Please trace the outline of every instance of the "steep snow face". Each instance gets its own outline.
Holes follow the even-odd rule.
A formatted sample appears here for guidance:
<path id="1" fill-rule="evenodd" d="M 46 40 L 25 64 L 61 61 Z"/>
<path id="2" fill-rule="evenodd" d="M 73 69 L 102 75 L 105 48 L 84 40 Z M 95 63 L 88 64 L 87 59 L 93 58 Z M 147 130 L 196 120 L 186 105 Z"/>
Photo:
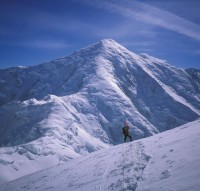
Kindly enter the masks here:
<path id="1" fill-rule="evenodd" d="M 192 68 L 188 68 L 190 69 L 186 69 L 186 72 L 190 75 L 192 79 L 195 83 L 194 84 L 194 88 L 196 92 L 198 92 L 200 85 L 200 70 L 199 70 Z"/>
<path id="2" fill-rule="evenodd" d="M 1 186 L 1 191 L 11 191 L 36 190 L 41 191 L 43 190 L 58 191 L 68 190 L 73 191 L 79 191 L 83 190 L 88 191 L 93 190 L 97 190 L 101 191 L 108 190 L 118 191 L 122 190 L 131 191 L 153 191 L 157 190 L 161 191 L 178 190 L 182 190 L 199 191 L 200 184 L 199 180 L 200 174 L 200 150 L 199 146 L 200 142 L 200 120 L 197 120 L 174 129 L 148 138 L 126 144 L 122 144 L 105 150 L 95 152 L 86 156 L 75 159 L 65 163 L 21 178 Z"/>
<path id="3" fill-rule="evenodd" d="M 134 139 L 146 137 L 175 127 L 198 118 L 200 114 L 199 110 L 200 106 L 200 89 L 198 77 L 194 78 L 192 71 L 185 71 L 171 66 L 164 61 L 144 54 L 140 55 L 136 55 L 111 39 L 107 39 L 82 49 L 69 56 L 36 66 L 30 67 L 19 67 L 0 70 L 0 142 L 1 148 L 0 163 L 8 172 L 13 171 L 12 175 L 7 176 L 1 175 L 3 182 L 25 175 L 28 164 L 33 160 L 34 167 L 31 172 L 48 167 L 61 162 L 107 147 L 114 144 L 118 144 L 123 142 L 122 127 L 125 120 L 129 122 Z M 52 158 L 44 165 L 42 165 L 47 158 Z"/>

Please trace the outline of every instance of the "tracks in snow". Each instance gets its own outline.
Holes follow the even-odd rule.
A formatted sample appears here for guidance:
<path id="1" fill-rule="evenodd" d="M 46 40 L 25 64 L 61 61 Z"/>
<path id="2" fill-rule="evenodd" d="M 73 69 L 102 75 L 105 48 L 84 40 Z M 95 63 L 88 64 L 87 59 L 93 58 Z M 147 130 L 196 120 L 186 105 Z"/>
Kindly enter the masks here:
<path id="1" fill-rule="evenodd" d="M 139 142 L 136 142 L 132 143 L 124 144 L 121 148 L 121 152 L 112 152 L 112 153 L 106 166 L 104 171 L 99 189 L 99 191 L 134 191 L 137 189 L 138 183 L 142 180 L 143 172 L 148 163 L 151 157 L 144 152 L 144 145 L 141 145 L 143 144 Z"/>

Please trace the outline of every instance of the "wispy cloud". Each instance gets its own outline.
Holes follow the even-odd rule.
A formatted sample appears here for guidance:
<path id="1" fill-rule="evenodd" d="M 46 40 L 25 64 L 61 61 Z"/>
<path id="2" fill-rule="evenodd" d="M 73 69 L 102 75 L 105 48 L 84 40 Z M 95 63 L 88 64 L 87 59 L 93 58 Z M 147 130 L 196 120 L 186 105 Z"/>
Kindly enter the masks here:
<path id="1" fill-rule="evenodd" d="M 10 43 L 4 42 L 0 42 L 1 45 L 9 45 L 22 47 L 29 48 L 46 49 L 65 49 L 70 47 L 71 45 L 66 43 L 62 41 L 52 40 L 51 39 L 43 40 L 44 39 L 38 40 L 39 39 L 35 40 L 26 40 L 19 42 L 20 41 L 14 42 L 8 42 Z"/>
<path id="2" fill-rule="evenodd" d="M 140 49 L 138 49 L 138 51 L 148 53 L 152 53 L 154 51 L 152 49 L 142 48 Z"/>
<path id="3" fill-rule="evenodd" d="M 131 41 L 123 43 L 127 46 L 141 46 L 146 47 L 154 45 L 154 42 L 146 41 L 132 42 Z"/>
<path id="4" fill-rule="evenodd" d="M 199 55 L 200 57 L 200 48 L 198 51 L 197 49 L 194 53 L 194 55 Z"/>
<path id="5" fill-rule="evenodd" d="M 38 41 L 34 41 L 24 42 L 20 44 L 23 46 L 25 46 L 31 48 L 47 49 L 64 49 L 70 46 L 64 42 L 59 41 L 47 40 L 36 40 Z"/>
<path id="6" fill-rule="evenodd" d="M 68 32 L 71 36 L 71 34 L 80 36 L 80 35 L 88 37 L 88 35 L 91 37 L 106 38 L 104 37 L 120 38 L 131 34 L 132 35 L 138 34 L 138 30 L 133 30 L 133 25 L 129 22 L 122 22 L 120 19 L 117 24 L 115 23 L 111 24 L 111 25 L 106 27 L 102 27 L 102 26 L 93 22 L 89 22 L 85 21 L 85 22 L 77 18 L 69 17 L 63 13 L 63 14 L 58 15 L 58 14 L 51 13 L 36 9 L 34 12 L 35 14 L 31 15 L 23 19 L 33 27 L 34 25 L 34 30 L 47 31 L 60 33 L 64 34 L 65 32 L 67 36 Z"/>
<path id="7" fill-rule="evenodd" d="M 103 1 L 95 0 L 91 2 L 87 1 L 88 4 L 102 8 L 108 10 L 108 11 L 117 13 L 121 15 L 130 19 L 141 21 L 156 26 L 161 27 L 168 30 L 176 32 L 194 39 L 200 41 L 200 26 L 192 22 L 174 14 L 164 10 L 159 9 L 141 2 L 135 1 L 131 1 L 124 0 L 120 1 L 120 2 L 115 0 L 113 1 Z"/>
<path id="8" fill-rule="evenodd" d="M 66 9 L 66 13 L 62 12 L 54 12 L 50 10 L 46 9 L 41 9 L 40 5 L 39 7 L 32 6 L 28 3 L 21 4 L 16 2 L 11 3 L 9 7 L 14 13 L 5 15 L 7 19 L 11 24 L 7 25 L 5 29 L 3 30 L 1 25 L 0 34 L 0 35 L 7 34 L 8 37 L 8 32 L 10 32 L 11 33 L 13 28 L 9 27 L 13 25 L 18 26 L 17 29 L 18 31 L 23 32 L 26 31 L 26 33 L 30 33 L 34 32 L 38 34 L 42 34 L 46 33 L 47 35 L 51 33 L 53 33 L 54 36 L 60 34 L 68 33 L 72 34 L 79 33 L 82 31 L 84 31 L 93 29 L 97 32 L 99 28 L 95 25 L 88 23 L 87 21 L 85 22 L 75 17 L 73 17 L 69 14 L 67 13 L 68 9 Z M 63 6 L 61 2 L 59 6 Z M 22 28 L 21 26 L 23 26 L 23 31 L 21 30 Z M 7 33 L 3 32 L 7 30 Z M 22 10 L 21 12 L 19 11 Z"/>

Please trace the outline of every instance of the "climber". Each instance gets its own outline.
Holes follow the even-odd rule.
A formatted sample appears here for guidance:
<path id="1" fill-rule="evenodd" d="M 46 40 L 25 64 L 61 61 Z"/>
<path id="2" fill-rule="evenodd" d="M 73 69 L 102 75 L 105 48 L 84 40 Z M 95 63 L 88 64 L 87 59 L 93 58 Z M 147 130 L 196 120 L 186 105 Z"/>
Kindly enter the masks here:
<path id="1" fill-rule="evenodd" d="M 124 142 L 125 144 L 126 140 L 128 136 L 131 142 L 132 140 L 132 138 L 130 134 L 129 133 L 129 128 L 130 128 L 127 121 L 126 123 L 125 121 L 124 126 L 122 129 L 124 136 Z"/>

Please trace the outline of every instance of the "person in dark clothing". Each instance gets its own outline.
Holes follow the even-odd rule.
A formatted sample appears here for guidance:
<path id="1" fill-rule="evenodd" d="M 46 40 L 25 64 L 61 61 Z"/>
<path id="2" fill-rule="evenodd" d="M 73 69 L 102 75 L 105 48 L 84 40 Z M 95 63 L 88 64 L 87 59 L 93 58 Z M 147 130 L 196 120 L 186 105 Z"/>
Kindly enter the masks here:
<path id="1" fill-rule="evenodd" d="M 125 122 L 124 125 L 124 127 L 122 128 L 124 136 L 124 143 L 126 142 L 127 136 L 130 140 L 131 142 L 132 140 L 132 138 L 130 134 L 129 133 L 129 128 L 130 128 L 127 122 Z"/>

